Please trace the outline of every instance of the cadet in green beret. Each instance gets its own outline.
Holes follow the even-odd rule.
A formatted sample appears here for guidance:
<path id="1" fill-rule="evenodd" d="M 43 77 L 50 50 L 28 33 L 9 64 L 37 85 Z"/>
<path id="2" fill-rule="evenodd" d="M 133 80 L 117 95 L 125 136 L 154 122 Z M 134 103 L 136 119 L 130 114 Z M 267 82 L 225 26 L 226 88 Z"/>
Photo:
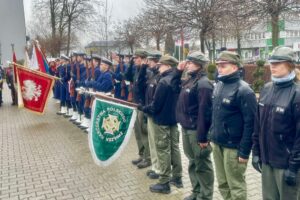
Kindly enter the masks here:
<path id="1" fill-rule="evenodd" d="M 290 47 L 279 46 L 274 49 L 269 60 L 272 81 L 266 84 L 260 92 L 259 105 L 257 111 L 257 119 L 255 122 L 255 129 L 253 137 L 252 160 L 253 167 L 258 171 L 262 173 L 262 187 L 263 199 L 300 200 L 300 125 L 300 85 L 297 83 L 295 69 L 295 52 Z"/>
<path id="2" fill-rule="evenodd" d="M 213 97 L 212 125 L 211 128 L 211 138 L 213 149 L 213 155 L 215 163 L 216 173 L 219 186 L 219 190 L 224 199 L 233 200 L 231 199 L 247 200 L 247 195 L 245 173 L 251 149 L 252 143 L 251 139 L 254 125 L 254 117 L 257 104 L 255 94 L 248 84 L 241 79 L 239 69 L 241 66 L 241 61 L 239 55 L 234 52 L 227 51 L 223 51 L 217 60 L 218 79 L 219 81 L 214 88 Z"/>
<path id="3" fill-rule="evenodd" d="M 189 78 L 182 83 L 181 90 L 177 104 L 176 117 L 182 128 L 182 132 L 183 150 L 189 161 L 189 165 L 188 170 L 190 179 L 192 186 L 192 194 L 183 200 L 189 200 L 204 199 L 211 200 L 213 199 L 214 177 L 213 167 L 211 159 L 211 155 L 212 149 L 209 143 L 208 132 L 211 125 L 212 105 L 212 98 L 213 86 L 206 75 L 206 67 L 209 61 L 200 51 L 189 54 L 187 58 L 185 63 L 187 72 Z"/>
<path id="4" fill-rule="evenodd" d="M 179 149 L 179 133 L 175 114 L 178 95 L 180 90 L 179 85 L 179 81 L 174 79 L 180 79 L 181 76 L 175 76 L 174 71 L 174 67 L 176 67 L 178 63 L 177 59 L 171 56 L 162 56 L 158 63 L 160 78 L 156 88 L 153 100 L 151 104 L 145 106 L 139 105 L 138 109 L 141 110 L 152 117 L 154 123 L 155 141 L 160 174 L 158 183 L 150 186 L 150 190 L 151 192 L 167 194 L 171 192 L 170 187 L 170 183 L 179 188 L 183 186 L 181 176 L 182 178 L 182 170 L 181 157 Z"/>
<path id="5" fill-rule="evenodd" d="M 145 106 L 149 105 L 152 103 L 157 85 L 160 77 L 157 64 L 162 55 L 160 51 L 150 51 L 147 58 L 148 60 L 148 66 L 149 64 L 147 75 L 147 84 L 145 100 Z M 155 123 L 154 123 L 151 115 L 147 115 L 147 123 L 148 135 L 150 154 L 152 165 L 152 169 L 147 171 L 147 176 L 151 179 L 158 179 L 159 177 L 159 173 L 160 173 L 156 147 L 155 141 L 154 136 L 155 138 Z"/>
<path id="6" fill-rule="evenodd" d="M 134 102 L 141 105 L 145 104 L 146 83 L 147 79 L 147 61 L 148 51 L 141 49 L 137 49 L 134 54 L 134 61 L 135 69 L 133 81 L 133 98 Z M 146 117 L 142 111 L 137 111 L 137 118 L 134 127 L 135 134 L 140 157 L 137 159 L 131 162 L 139 168 L 145 168 L 151 165 L 150 151 L 149 149 L 148 134 L 146 121 Z M 133 74 L 133 70 L 128 70 L 131 71 Z"/>

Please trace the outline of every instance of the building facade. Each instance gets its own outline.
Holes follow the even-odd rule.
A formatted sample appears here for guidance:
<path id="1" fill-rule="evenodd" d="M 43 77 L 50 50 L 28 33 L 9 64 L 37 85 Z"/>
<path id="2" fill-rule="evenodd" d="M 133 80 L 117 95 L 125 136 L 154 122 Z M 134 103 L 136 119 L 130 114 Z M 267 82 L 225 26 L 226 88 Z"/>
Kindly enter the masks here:
<path id="1" fill-rule="evenodd" d="M 0 34 L 0 64 L 6 66 L 6 62 L 12 60 L 12 44 L 15 50 L 17 59 L 19 60 L 24 58 L 24 52 L 26 41 L 26 37 L 25 20 L 24 11 L 23 0 L 0 0 L 0 25 L 1 29 Z"/>
<path id="2" fill-rule="evenodd" d="M 270 24 L 258 24 L 249 30 L 243 32 L 241 40 L 241 55 L 244 60 L 249 62 L 260 59 L 266 59 L 272 50 L 272 46 L 271 29 Z M 299 60 L 300 46 L 299 49 L 297 43 L 300 43 L 300 20 L 285 20 L 280 22 L 280 34 L 278 42 L 280 46 L 281 45 L 287 46 L 293 48 L 297 51 L 298 57 L 298 62 Z M 225 39 L 225 46 L 228 50 L 237 51 L 237 39 L 233 36 Z M 222 49 L 220 43 L 217 43 L 216 49 Z"/>

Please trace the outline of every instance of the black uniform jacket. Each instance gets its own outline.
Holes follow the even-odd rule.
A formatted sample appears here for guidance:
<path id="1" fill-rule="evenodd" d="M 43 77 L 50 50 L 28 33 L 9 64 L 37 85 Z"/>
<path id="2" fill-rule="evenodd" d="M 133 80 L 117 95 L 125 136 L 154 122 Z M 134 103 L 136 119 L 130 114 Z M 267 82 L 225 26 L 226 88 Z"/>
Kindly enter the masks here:
<path id="1" fill-rule="evenodd" d="M 254 93 L 247 83 L 240 79 L 239 71 L 232 74 L 221 77 L 214 90 L 213 95 L 213 113 L 211 133 L 211 140 L 215 143 L 225 147 L 230 148 L 238 149 L 238 156 L 247 159 L 250 153 L 252 145 L 252 136 L 254 128 L 254 121 L 257 104 L 256 98 Z"/>
<path id="2" fill-rule="evenodd" d="M 147 75 L 147 80 L 146 85 L 147 83 L 146 92 L 145 101 L 145 105 L 150 105 L 152 102 L 154 98 L 155 91 L 160 77 L 160 75 L 157 68 L 152 68 L 148 70 Z"/>
<path id="3" fill-rule="evenodd" d="M 181 72 L 171 69 L 162 73 L 158 83 L 154 95 L 153 100 L 151 104 L 144 107 L 143 106 L 143 111 L 153 117 L 153 121 L 158 125 L 171 126 L 175 125 L 177 123 L 176 120 L 175 114 L 176 110 L 176 105 L 178 97 L 180 90 L 179 83 L 180 85 Z"/>
<path id="4" fill-rule="evenodd" d="M 300 86 L 292 80 L 284 83 L 267 83 L 261 91 L 259 101 L 255 123 L 255 131 L 253 137 L 253 155 L 257 155 L 261 157 L 262 162 L 275 168 L 284 169 L 289 168 L 295 171 L 299 169 L 300 161 Z"/>
<path id="5" fill-rule="evenodd" d="M 182 84 L 181 90 L 177 104 L 176 115 L 177 120 L 183 128 L 191 130 L 197 130 L 197 136 L 198 142 L 204 143 L 207 142 L 207 136 L 209 129 L 211 125 L 212 107 L 212 99 L 213 85 L 209 80 L 204 72 L 197 71 L 190 74 L 190 78 Z"/>

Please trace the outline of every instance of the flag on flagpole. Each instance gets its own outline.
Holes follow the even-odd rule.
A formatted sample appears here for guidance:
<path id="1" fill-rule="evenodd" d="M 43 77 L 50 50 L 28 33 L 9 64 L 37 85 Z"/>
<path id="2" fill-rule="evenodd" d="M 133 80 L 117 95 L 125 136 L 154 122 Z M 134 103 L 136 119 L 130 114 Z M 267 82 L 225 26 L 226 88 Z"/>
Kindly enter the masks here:
<path id="1" fill-rule="evenodd" d="M 29 68 L 33 70 L 39 70 L 39 65 L 36 52 L 36 47 L 34 44 L 32 51 L 32 56 L 29 64 Z"/>
<path id="2" fill-rule="evenodd" d="M 112 102 L 106 100 L 100 99 L 96 99 L 93 103 L 92 112 L 92 125 L 89 134 L 89 145 L 91 153 L 95 163 L 100 166 L 107 166 L 117 159 L 126 146 L 130 138 L 136 118 L 136 109 L 132 107 L 118 103 Z"/>
<path id="3" fill-rule="evenodd" d="M 31 64 L 31 60 L 29 58 L 28 51 L 29 50 L 25 49 L 25 60 L 24 65 L 25 67 L 29 67 Z"/>
<path id="4" fill-rule="evenodd" d="M 47 62 L 46 62 L 44 57 L 39 47 L 35 44 L 33 47 L 32 57 L 30 65 L 30 68 L 34 70 L 38 70 L 44 73 L 48 73 L 49 72 L 49 68 Z"/>
<path id="5" fill-rule="evenodd" d="M 43 114 L 49 97 L 49 95 L 54 83 L 54 81 L 53 77 L 43 73 L 29 69 L 30 68 L 21 67 L 17 66 L 18 87 L 19 107 L 23 107 L 37 113 Z"/>
<path id="6" fill-rule="evenodd" d="M 17 83 L 17 78 L 16 74 L 17 68 L 16 70 L 16 66 L 14 63 L 13 67 L 14 75 L 14 83 Z M 16 63 L 17 63 L 17 60 L 16 55 L 14 49 L 13 50 L 13 62 Z"/>

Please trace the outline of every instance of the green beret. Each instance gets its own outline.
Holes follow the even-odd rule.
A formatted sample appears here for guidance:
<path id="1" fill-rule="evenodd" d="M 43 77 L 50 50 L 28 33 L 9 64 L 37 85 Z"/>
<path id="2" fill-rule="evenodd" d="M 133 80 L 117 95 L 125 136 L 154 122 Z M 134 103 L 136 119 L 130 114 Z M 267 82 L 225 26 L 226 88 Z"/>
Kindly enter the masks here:
<path id="1" fill-rule="evenodd" d="M 278 46 L 273 50 L 269 59 L 267 60 L 271 63 L 282 62 L 295 62 L 295 53 L 292 48 L 282 46 Z"/>
<path id="2" fill-rule="evenodd" d="M 179 62 L 177 59 L 171 56 L 167 55 L 163 56 L 162 56 L 159 61 L 159 64 L 169 65 L 173 67 L 177 66 Z"/>
<path id="3" fill-rule="evenodd" d="M 202 66 L 203 68 L 209 61 L 209 60 L 201 51 L 197 51 L 195 52 L 194 52 L 188 55 L 186 59 L 186 61 L 189 61 Z"/>
<path id="4" fill-rule="evenodd" d="M 229 63 L 227 62 L 234 64 L 236 64 L 239 68 L 243 67 L 241 63 L 240 57 L 237 53 L 229 51 L 225 51 L 221 52 L 218 58 L 216 63 L 218 64 L 223 63 Z"/>
<path id="5" fill-rule="evenodd" d="M 148 54 L 147 59 L 154 59 L 159 60 L 161 58 L 162 54 L 160 51 L 149 51 Z"/>
<path id="6" fill-rule="evenodd" d="M 134 54 L 134 57 L 138 57 L 145 58 L 148 56 L 148 52 L 145 50 L 141 49 L 137 49 Z"/>

